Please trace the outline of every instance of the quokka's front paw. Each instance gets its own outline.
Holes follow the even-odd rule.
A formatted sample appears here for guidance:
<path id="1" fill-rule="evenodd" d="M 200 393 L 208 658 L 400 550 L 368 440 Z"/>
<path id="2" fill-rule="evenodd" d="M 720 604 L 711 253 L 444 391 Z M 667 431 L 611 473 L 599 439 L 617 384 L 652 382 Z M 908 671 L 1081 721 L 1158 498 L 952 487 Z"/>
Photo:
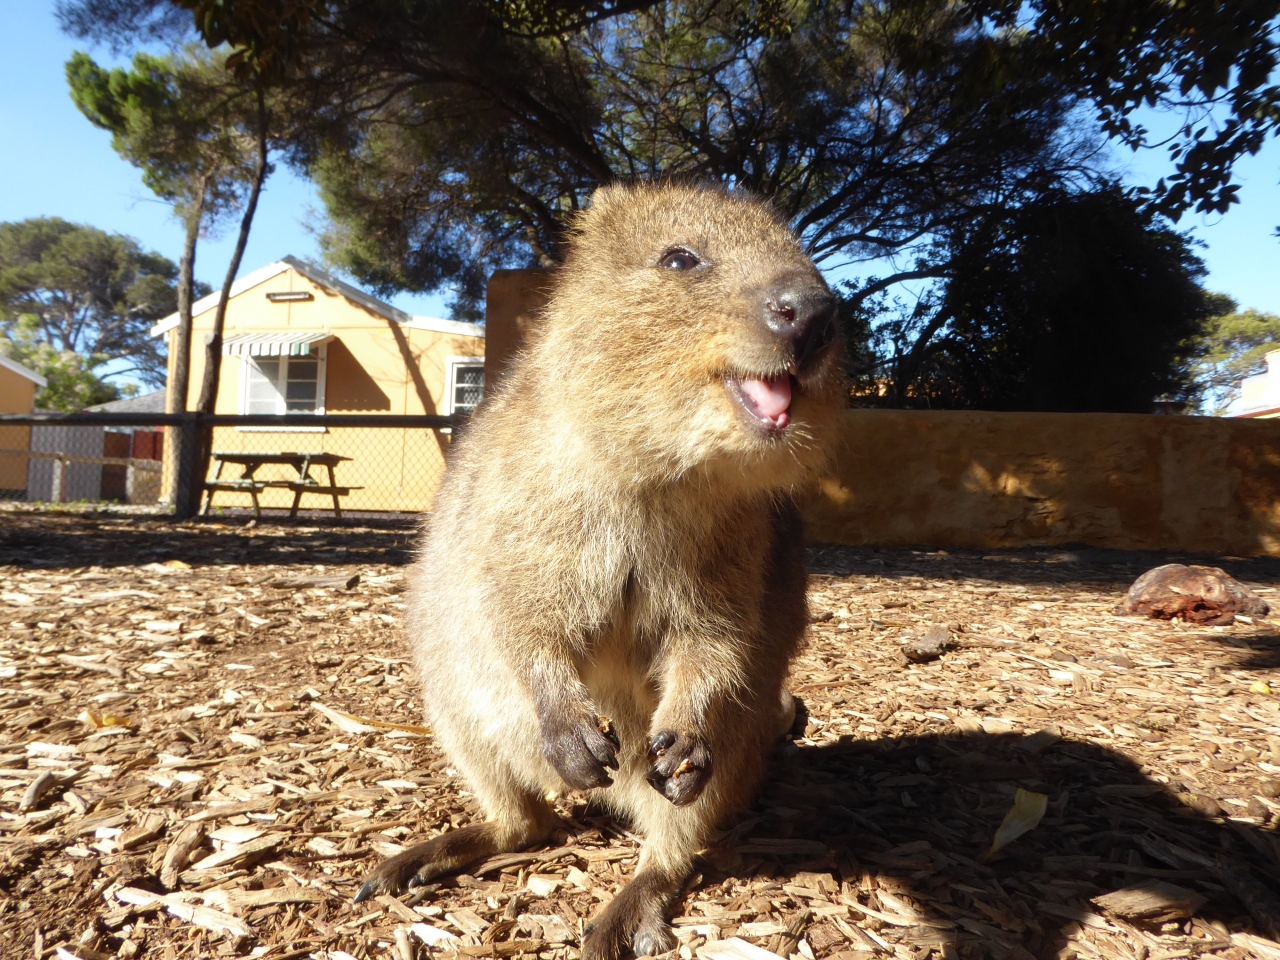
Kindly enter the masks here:
<path id="1" fill-rule="evenodd" d="M 609 718 L 596 716 L 592 710 L 572 718 L 544 719 L 542 725 L 542 746 L 544 755 L 569 786 L 579 790 L 608 786 L 613 782 L 606 769 L 618 769 L 617 752 L 620 745 Z"/>
<path id="2" fill-rule="evenodd" d="M 693 802 L 702 792 L 712 772 L 712 758 L 710 748 L 694 734 L 672 730 L 662 730 L 651 737 L 648 750 L 648 759 L 653 767 L 645 779 L 676 806 L 683 806 Z"/>

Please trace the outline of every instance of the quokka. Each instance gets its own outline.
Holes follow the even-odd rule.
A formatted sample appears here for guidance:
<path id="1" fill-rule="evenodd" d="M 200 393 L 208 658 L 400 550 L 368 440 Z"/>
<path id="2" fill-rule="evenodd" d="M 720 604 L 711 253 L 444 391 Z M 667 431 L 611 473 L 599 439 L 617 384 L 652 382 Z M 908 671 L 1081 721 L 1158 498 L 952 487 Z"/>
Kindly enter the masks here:
<path id="1" fill-rule="evenodd" d="M 557 824 L 547 793 L 579 789 L 635 826 L 646 838 L 635 877 L 586 928 L 583 960 L 661 953 L 676 943 L 665 917 L 709 831 L 752 800 L 774 744 L 792 720 L 784 679 L 807 622 L 801 528 L 792 496 L 824 465 L 846 395 L 836 299 L 785 224 L 764 201 L 719 189 L 665 184 L 603 187 L 578 220 L 537 333 L 496 393 L 481 407 L 456 450 L 411 574 L 408 631 L 433 735 L 478 798 L 487 820 L 441 834 L 381 863 L 356 898 L 421 884 L 485 856 L 542 842 Z"/>

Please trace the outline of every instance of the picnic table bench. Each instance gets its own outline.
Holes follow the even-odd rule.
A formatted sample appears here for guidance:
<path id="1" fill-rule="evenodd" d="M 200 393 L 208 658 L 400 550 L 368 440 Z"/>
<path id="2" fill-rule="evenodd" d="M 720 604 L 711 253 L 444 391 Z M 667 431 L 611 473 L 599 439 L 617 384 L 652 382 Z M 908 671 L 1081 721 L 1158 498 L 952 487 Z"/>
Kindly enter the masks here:
<path id="1" fill-rule="evenodd" d="M 342 518 L 340 499 L 361 487 L 337 485 L 334 468 L 337 464 L 353 458 L 325 452 L 215 452 L 211 454 L 217 464 L 213 477 L 204 484 L 206 496 L 201 515 L 208 515 L 216 491 L 248 493 L 253 504 L 255 518 L 260 517 L 259 493 L 266 488 L 281 488 L 290 490 L 295 494 L 288 516 L 296 518 L 303 493 L 331 496 L 335 518 Z M 270 464 L 292 466 L 297 472 L 297 479 L 260 480 L 254 476 L 261 467 Z M 222 472 L 227 464 L 238 464 L 242 469 L 238 478 L 222 479 Z M 312 466 L 326 468 L 328 476 L 328 484 L 310 475 Z"/>

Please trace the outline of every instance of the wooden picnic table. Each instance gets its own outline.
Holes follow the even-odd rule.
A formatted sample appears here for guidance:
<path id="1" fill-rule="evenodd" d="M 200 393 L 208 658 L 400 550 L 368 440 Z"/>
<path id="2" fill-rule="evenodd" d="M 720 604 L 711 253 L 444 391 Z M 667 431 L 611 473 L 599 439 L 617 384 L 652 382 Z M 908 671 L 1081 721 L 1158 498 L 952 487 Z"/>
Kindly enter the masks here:
<path id="1" fill-rule="evenodd" d="M 332 496 L 335 518 L 341 518 L 340 498 L 361 487 L 341 486 L 337 485 L 334 468 L 337 464 L 352 459 L 338 454 L 319 452 L 245 452 L 213 451 L 212 456 L 217 464 L 213 478 L 205 482 L 206 497 L 202 514 L 208 515 L 215 491 L 241 492 L 250 494 L 256 518 L 260 516 L 259 492 L 268 487 L 289 489 L 295 493 L 289 516 L 296 517 L 303 493 L 312 493 Z M 297 480 L 258 480 L 254 474 L 265 465 L 291 465 L 297 472 Z M 227 464 L 241 465 L 240 477 L 222 480 L 222 473 Z M 310 475 L 312 466 L 328 469 L 328 485 Z"/>

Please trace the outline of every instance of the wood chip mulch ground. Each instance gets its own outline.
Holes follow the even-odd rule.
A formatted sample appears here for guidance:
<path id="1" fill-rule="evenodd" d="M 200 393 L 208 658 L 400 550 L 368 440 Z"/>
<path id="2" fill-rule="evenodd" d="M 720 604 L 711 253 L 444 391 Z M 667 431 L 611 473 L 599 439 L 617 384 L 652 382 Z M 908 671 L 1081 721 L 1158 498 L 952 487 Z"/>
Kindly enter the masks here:
<path id="1" fill-rule="evenodd" d="M 5 507 L 0 515 L 0 956 L 6 958 L 314 958 L 517 957 L 575 960 L 584 923 L 634 872 L 638 838 L 571 795 L 560 802 L 565 830 L 552 847 L 492 859 L 407 896 L 354 905 L 350 898 L 375 861 L 411 842 L 472 821 L 477 807 L 428 735 L 357 725 L 344 715 L 411 726 L 422 722 L 399 625 L 412 528 L 193 522 Z M 1175 557 L 1082 551 L 937 552 L 812 549 L 811 636 L 790 683 L 809 711 L 795 740 L 783 744 L 759 802 L 707 850 L 674 915 L 683 960 L 871 960 L 875 958 L 1280 958 L 1280 619 L 1202 628 L 1111 613 L 1138 573 Z M 1269 600 L 1280 604 L 1280 562 L 1234 558 L 1195 558 L 1224 568 Z M 1025 832 L 991 855 L 994 835 L 1013 835 Z"/>

